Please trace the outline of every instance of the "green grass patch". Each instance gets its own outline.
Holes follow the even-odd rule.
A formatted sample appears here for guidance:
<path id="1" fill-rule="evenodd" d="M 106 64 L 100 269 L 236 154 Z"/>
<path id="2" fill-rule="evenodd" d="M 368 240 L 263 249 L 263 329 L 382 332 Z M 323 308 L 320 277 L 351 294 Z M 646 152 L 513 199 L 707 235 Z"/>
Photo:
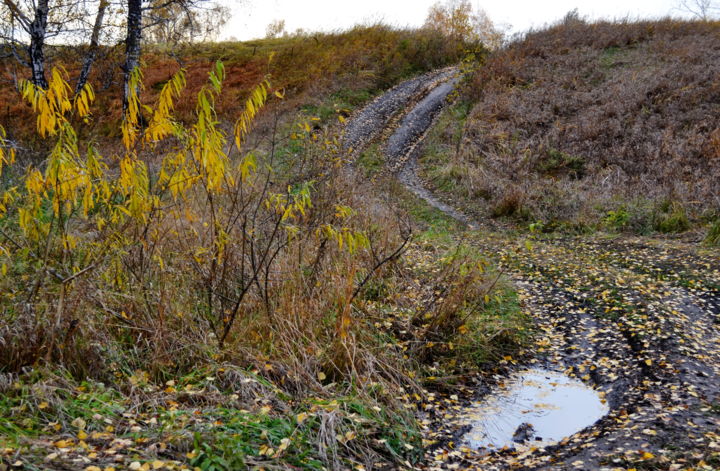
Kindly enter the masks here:
<path id="1" fill-rule="evenodd" d="M 664 202 L 660 207 L 654 218 L 654 227 L 658 232 L 665 233 L 677 233 L 687 231 L 691 226 L 685 207 L 677 202 Z"/>
<path id="2" fill-rule="evenodd" d="M 419 159 L 425 173 L 435 188 L 443 192 L 453 192 L 459 188 L 459 184 L 464 174 L 463 168 L 453 163 L 452 158 L 460 149 L 464 129 L 467 118 L 472 107 L 469 101 L 458 101 L 443 111 L 439 118 L 437 123 L 430 132 L 426 141 L 423 152 Z"/>
<path id="3" fill-rule="evenodd" d="M 0 396 L 0 450 L 13 449 L 30 469 L 42 465 L 46 457 L 61 447 L 68 449 L 70 454 L 87 455 L 83 440 L 101 448 L 116 438 L 131 442 L 133 446 L 116 450 L 120 464 L 134 461 L 151 463 L 158 457 L 152 443 L 168 444 L 162 458 L 204 470 L 226 471 L 254 468 L 315 470 L 350 467 L 362 456 L 372 456 L 375 462 L 417 462 L 423 454 L 421 435 L 413 414 L 399 403 L 389 407 L 380 397 L 388 394 L 378 382 L 378 389 L 354 390 L 353 384 L 343 387 L 350 395 L 335 395 L 332 399 L 307 397 L 291 399 L 272 383 L 254 373 L 234 369 L 230 379 L 224 377 L 225 368 L 200 367 L 188 375 L 157 384 L 145 373 L 137 372 L 115 388 L 92 382 L 75 382 L 67 375 L 38 370 L 15 380 Z"/>
<path id="4" fill-rule="evenodd" d="M 468 322 L 469 334 L 463 337 L 457 344 L 458 356 L 466 359 L 476 366 L 481 367 L 494 363 L 506 356 L 515 356 L 520 349 L 528 343 L 532 335 L 531 322 L 523 312 L 517 292 L 508 283 L 502 282 L 502 285 L 487 297 L 482 311 Z"/>
<path id="5" fill-rule="evenodd" d="M 546 153 L 545 158 L 538 162 L 537 168 L 541 173 L 553 175 L 563 174 L 567 174 L 576 179 L 584 177 L 585 171 L 585 167 L 586 163 L 584 158 L 580 156 L 571 155 L 556 149 L 548 149 Z"/>
<path id="6" fill-rule="evenodd" d="M 356 162 L 359 167 L 364 170 L 366 176 L 369 177 L 375 176 L 381 172 L 385 163 L 385 159 L 379 143 L 373 143 L 373 144 L 364 149 L 357 158 Z"/>
<path id="7" fill-rule="evenodd" d="M 99 431 L 104 429 L 106 425 L 105 421 L 117 419 L 126 406 L 123 397 L 119 392 L 100 383 L 84 381 L 79 383 L 73 383 L 66 374 L 46 373 L 38 370 L 25 378 L 14 381 L 10 388 L 0 396 L 0 414 L 4 419 L 0 424 L 0 443 L 11 447 L 18 446 L 24 439 L 36 437 L 44 433 L 77 428 L 72 422 L 81 420 L 86 431 Z"/>
<path id="8" fill-rule="evenodd" d="M 711 224 L 709 229 L 704 240 L 704 243 L 709 246 L 716 247 L 720 246 L 720 218 Z"/>

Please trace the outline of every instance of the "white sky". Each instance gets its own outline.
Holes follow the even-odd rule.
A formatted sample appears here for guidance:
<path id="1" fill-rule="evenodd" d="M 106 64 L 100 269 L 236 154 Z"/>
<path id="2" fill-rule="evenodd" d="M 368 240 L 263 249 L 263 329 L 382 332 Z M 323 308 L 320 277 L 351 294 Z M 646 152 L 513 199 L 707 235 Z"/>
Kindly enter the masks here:
<path id="1" fill-rule="evenodd" d="M 380 20 L 396 26 L 421 26 L 429 8 L 437 0 L 239 0 L 227 2 L 233 4 L 233 14 L 220 37 L 227 39 L 232 37 L 242 40 L 264 37 L 267 25 L 274 20 L 285 19 L 287 32 L 292 32 L 301 27 L 307 31 L 328 31 L 347 28 L 357 24 Z M 562 18 L 569 11 L 577 7 L 581 15 L 591 18 L 655 18 L 669 15 L 684 16 L 676 7 L 678 0 L 470 0 L 477 6 L 482 7 L 496 24 L 510 26 L 512 32 L 524 31 L 532 27 L 539 27 Z"/>

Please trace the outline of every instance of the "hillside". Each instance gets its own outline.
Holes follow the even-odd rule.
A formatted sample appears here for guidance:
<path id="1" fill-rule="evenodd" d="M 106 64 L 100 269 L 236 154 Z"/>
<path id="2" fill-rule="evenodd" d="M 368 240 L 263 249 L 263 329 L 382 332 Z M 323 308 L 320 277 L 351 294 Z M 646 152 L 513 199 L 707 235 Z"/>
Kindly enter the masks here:
<path id="1" fill-rule="evenodd" d="M 720 463 L 720 250 L 720 88 L 720 24 L 705 22 L 588 23 L 571 14 L 561 24 L 529 34 L 491 52 L 475 40 L 433 26 L 404 30 L 378 25 L 330 34 L 307 34 L 241 43 L 197 44 L 183 48 L 145 47 L 143 73 L 129 83 L 128 112 L 122 113 L 118 50 L 106 49 L 91 79 L 97 95 L 72 92 L 78 57 L 72 48 L 49 48 L 51 63 L 59 67 L 46 90 L 15 81 L 13 62 L 2 62 L 0 139 L 0 469 L 148 470 L 514 470 L 573 471 L 579 469 L 713 471 Z M 472 3 L 452 1 L 436 13 L 472 30 Z"/>
<path id="2" fill-rule="evenodd" d="M 492 55 L 466 86 L 466 100 L 455 107 L 454 115 L 445 119 L 444 137 L 452 141 L 431 149 L 424 158 L 427 178 L 436 188 L 462 200 L 468 210 L 480 216 L 509 217 L 524 224 L 540 223 L 547 229 L 563 228 L 583 231 L 598 228 L 645 233 L 654 231 L 678 232 L 716 220 L 720 212 L 720 24 L 669 20 L 649 22 L 588 23 L 570 15 L 564 22 L 545 30 L 532 32 Z"/>
<path id="3" fill-rule="evenodd" d="M 279 109 L 285 115 L 303 108 L 308 116 L 318 114 L 325 120 L 341 109 L 353 108 L 403 78 L 457 62 L 463 56 L 465 45 L 447 40 L 438 32 L 423 30 L 402 30 L 378 24 L 335 33 L 317 33 L 241 42 L 186 44 L 177 46 L 147 45 L 143 57 L 143 100 L 149 104 L 155 103 L 162 87 L 177 70 L 186 69 L 186 97 L 195 97 L 206 82 L 208 71 L 217 60 L 223 61 L 228 79 L 225 83 L 225 92 L 215 105 L 221 120 L 230 121 L 239 114 L 250 91 L 265 77 L 270 77 L 273 88 L 286 93 Z M 92 71 L 90 81 L 97 95 L 95 116 L 87 132 L 103 138 L 118 138 L 122 104 L 122 46 L 102 49 Z M 16 81 L 27 73 L 10 57 L 0 59 L 0 93 L 3 97 L 3 106 L 0 110 L 0 125 L 4 126 L 12 139 L 17 138 L 27 147 L 34 132 L 35 116 L 16 91 Z M 81 51 L 68 47 L 52 47 L 48 49 L 48 69 L 59 66 L 66 70 L 69 83 L 72 87 L 81 65 Z M 195 107 L 193 100 L 185 98 L 177 103 L 177 116 L 186 122 L 192 119 Z"/>
<path id="4" fill-rule="evenodd" d="M 371 182 L 349 168 L 350 158 L 342 144 L 342 125 L 363 105 L 404 79 L 453 64 L 470 45 L 428 30 L 400 30 L 380 25 L 331 34 L 316 34 L 244 43 L 203 44 L 173 51 L 146 47 L 143 74 L 130 101 L 140 112 L 121 115 L 121 76 L 113 50 L 95 66 L 92 82 L 97 97 L 72 95 L 77 56 L 72 49 L 51 48 L 51 63 L 59 68 L 47 90 L 24 85 L 22 97 L 13 83 L 14 63 L 5 61 L 0 122 L 0 428 L 0 469 L 303 469 L 392 468 L 423 459 L 422 434 L 414 413 L 426 397 L 425 383 L 443 390 L 434 377 L 474 375 L 484 364 L 523 348 L 528 326 L 507 283 L 492 281 L 492 266 L 475 250 L 453 242 L 424 244 L 408 214 L 388 193 L 394 192 L 390 178 Z"/>

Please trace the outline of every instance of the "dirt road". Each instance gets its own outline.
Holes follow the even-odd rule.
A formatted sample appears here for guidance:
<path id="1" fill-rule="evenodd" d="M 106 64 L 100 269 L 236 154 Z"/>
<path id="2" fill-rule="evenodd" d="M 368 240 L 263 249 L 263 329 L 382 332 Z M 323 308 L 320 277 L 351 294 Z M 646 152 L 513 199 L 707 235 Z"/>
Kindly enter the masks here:
<path id="1" fill-rule="evenodd" d="M 423 139 L 452 90 L 456 79 L 434 76 L 433 83 L 442 83 L 431 91 L 411 81 L 390 91 L 359 114 L 366 123 L 382 127 L 393 121 L 397 124 L 386 143 L 387 170 L 393 172 L 414 194 L 471 228 L 463 237 L 497 257 L 497 261 L 514 282 L 539 330 L 535 350 L 524 362 L 567 373 L 600 391 L 611 410 L 602 420 L 555 445 L 545 448 L 484 453 L 462 447 L 460 435 L 463 425 L 462 408 L 448 416 L 443 427 L 429 427 L 426 438 L 446 445 L 428 451 L 426 469 L 720 469 L 720 274 L 720 252 L 680 241 L 601 236 L 570 238 L 545 238 L 475 230 L 481 226 L 428 191 L 416 175 L 417 154 Z M 381 130 L 362 127 L 351 140 L 354 147 Z M 423 90 L 424 97 L 403 99 L 408 89 Z"/>

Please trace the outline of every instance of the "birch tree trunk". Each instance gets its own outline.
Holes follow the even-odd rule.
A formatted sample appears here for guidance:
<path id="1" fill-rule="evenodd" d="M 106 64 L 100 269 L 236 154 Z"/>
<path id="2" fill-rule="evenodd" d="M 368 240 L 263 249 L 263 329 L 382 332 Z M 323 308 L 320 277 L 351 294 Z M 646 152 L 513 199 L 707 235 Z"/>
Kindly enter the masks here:
<path id="1" fill-rule="evenodd" d="M 22 63 L 31 68 L 31 79 L 33 84 L 43 88 L 47 88 L 47 81 L 45 75 L 44 43 L 47 33 L 47 23 L 49 11 L 49 0 L 39 0 L 37 3 L 33 2 L 33 20 L 29 18 L 30 14 L 23 12 L 20 6 L 13 0 L 2 0 L 3 4 L 9 9 L 12 16 L 21 26 L 26 31 L 30 38 L 30 43 L 27 48 L 28 55 L 29 55 L 27 63 Z"/>
<path id="2" fill-rule="evenodd" d="M 124 81 L 123 112 L 127 111 L 130 92 L 129 86 L 131 72 L 139 65 L 141 48 L 142 30 L 142 0 L 128 0 L 127 36 L 126 37 L 126 60 L 124 66 Z"/>
<path id="3" fill-rule="evenodd" d="M 83 64 L 76 86 L 76 94 L 80 92 L 87 82 L 92 66 L 96 57 L 99 45 L 99 38 L 102 27 L 105 14 L 109 3 L 108 0 L 100 0 L 96 17 L 92 32 L 88 51 Z"/>
<path id="4" fill-rule="evenodd" d="M 32 81 L 37 87 L 47 88 L 48 85 L 45 74 L 45 66 L 44 47 L 49 9 L 49 0 L 39 0 L 36 5 L 34 18 L 29 28 L 30 39 L 30 44 L 28 49 L 32 74 Z"/>

